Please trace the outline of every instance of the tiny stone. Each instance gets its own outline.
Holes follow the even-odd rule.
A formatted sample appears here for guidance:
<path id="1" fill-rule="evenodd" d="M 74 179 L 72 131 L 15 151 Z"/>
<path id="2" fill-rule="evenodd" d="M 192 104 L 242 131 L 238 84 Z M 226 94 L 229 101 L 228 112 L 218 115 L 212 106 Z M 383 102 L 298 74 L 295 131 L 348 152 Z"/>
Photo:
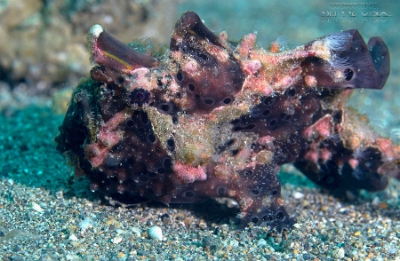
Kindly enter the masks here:
<path id="1" fill-rule="evenodd" d="M 336 249 L 333 253 L 333 257 L 339 259 L 340 259 L 344 258 L 345 254 L 345 252 L 343 248 L 340 248 Z"/>
<path id="2" fill-rule="evenodd" d="M 74 235 L 76 234 L 72 234 L 69 236 L 69 240 L 74 241 L 78 240 L 78 238 Z"/>
<path id="3" fill-rule="evenodd" d="M 296 191 L 293 193 L 293 197 L 296 199 L 300 199 L 304 197 L 304 194 L 300 192 Z"/>
<path id="4" fill-rule="evenodd" d="M 31 209 L 37 211 L 37 212 L 41 212 L 45 211 L 41 208 L 41 206 L 34 202 L 31 202 L 30 207 Z"/>
<path id="5" fill-rule="evenodd" d="M 117 244 L 118 244 L 122 241 L 122 237 L 116 237 L 112 239 L 112 243 Z"/>
<path id="6" fill-rule="evenodd" d="M 84 220 L 79 223 L 79 228 L 83 231 L 87 230 L 88 229 L 92 228 L 94 223 L 92 219 L 88 218 L 85 218 Z"/>
<path id="7" fill-rule="evenodd" d="M 261 238 L 261 239 L 258 240 L 257 246 L 261 246 L 262 247 L 267 245 L 267 244 L 266 240 Z"/>

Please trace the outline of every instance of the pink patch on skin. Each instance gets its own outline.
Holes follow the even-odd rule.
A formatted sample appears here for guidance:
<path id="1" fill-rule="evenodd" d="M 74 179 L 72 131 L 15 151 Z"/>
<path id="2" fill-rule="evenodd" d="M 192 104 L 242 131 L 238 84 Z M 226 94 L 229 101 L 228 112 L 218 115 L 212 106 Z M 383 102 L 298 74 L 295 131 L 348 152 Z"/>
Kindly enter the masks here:
<path id="1" fill-rule="evenodd" d="M 251 76 L 251 77 L 246 78 L 246 79 L 243 85 L 244 87 L 245 88 L 255 92 L 261 93 L 260 94 L 268 96 L 272 94 L 273 91 L 270 85 L 265 81 L 261 81 L 256 78 Z"/>
<path id="2" fill-rule="evenodd" d="M 124 111 L 118 113 L 106 123 L 104 125 L 99 132 L 97 136 L 97 142 L 92 144 L 86 145 L 84 149 L 86 157 L 88 158 L 93 167 L 97 167 L 102 164 L 104 160 L 110 149 L 120 141 L 122 137 L 119 133 L 115 131 L 119 124 L 129 118 L 129 114 Z"/>
<path id="3" fill-rule="evenodd" d="M 275 82 L 273 85 L 277 87 L 284 87 L 286 88 L 291 86 L 295 84 L 299 81 L 300 78 L 301 68 L 300 67 L 294 68 L 285 73 L 285 74 L 289 74 L 284 76 L 279 75 L 277 76 L 279 77 L 275 78 Z"/>
<path id="4" fill-rule="evenodd" d="M 331 159 L 332 155 L 332 153 L 326 148 L 322 148 L 320 151 L 320 156 L 323 161 L 326 162 L 326 161 Z"/>
<path id="5" fill-rule="evenodd" d="M 221 47 L 210 45 L 206 47 L 206 49 L 209 53 L 211 55 L 216 58 L 221 62 L 227 62 L 229 59 L 229 55 L 226 50 L 222 49 L 221 48 Z"/>
<path id="6" fill-rule="evenodd" d="M 262 65 L 260 61 L 258 60 L 248 60 L 242 63 L 244 64 L 242 65 L 245 72 L 251 75 L 255 75 L 259 69 L 260 69 Z"/>
<path id="7" fill-rule="evenodd" d="M 189 60 L 183 67 L 183 71 L 187 72 L 189 74 L 193 75 L 198 74 L 198 64 L 197 62 L 193 60 Z"/>
<path id="8" fill-rule="evenodd" d="M 252 153 L 252 149 L 248 147 L 246 147 L 239 151 L 240 152 L 236 155 L 236 159 L 240 162 L 245 163 L 250 157 Z"/>
<path id="9" fill-rule="evenodd" d="M 268 146 L 274 145 L 273 144 L 274 139 L 275 141 L 275 137 L 267 135 L 268 136 L 263 136 L 259 138 L 258 138 L 256 142 L 261 145 Z"/>
<path id="10" fill-rule="evenodd" d="M 205 166 L 194 167 L 180 163 L 181 162 L 176 162 L 174 165 L 174 170 L 178 178 L 185 184 L 193 183 L 195 181 L 200 180 L 198 181 L 203 181 L 207 179 L 207 175 L 205 171 Z"/>
<path id="11" fill-rule="evenodd" d="M 318 134 L 319 138 L 325 139 L 330 136 L 333 131 L 333 127 L 332 116 L 328 114 L 323 117 L 311 126 L 305 129 L 304 134 L 305 137 L 310 139 L 314 136 L 312 135 Z"/>
<path id="12" fill-rule="evenodd" d="M 220 180 L 225 181 L 225 182 L 230 180 L 231 179 L 236 177 L 235 173 L 234 172 L 231 167 L 229 167 L 225 165 L 217 165 L 214 169 L 215 176 Z"/>
<path id="13" fill-rule="evenodd" d="M 169 88 L 170 91 L 174 93 L 178 92 L 179 91 L 181 87 L 174 81 L 171 81 Z"/>
<path id="14" fill-rule="evenodd" d="M 243 57 L 247 58 L 250 52 L 250 50 L 254 48 L 256 40 L 256 35 L 254 34 L 249 34 L 244 36 L 238 47 L 238 52 L 241 57 Z"/>
<path id="15" fill-rule="evenodd" d="M 88 158 L 90 162 L 93 167 L 97 167 L 103 163 L 104 159 L 107 154 L 109 150 L 109 149 L 105 147 L 101 147 L 99 144 L 95 143 L 94 144 L 86 145 L 84 148 L 86 158 Z"/>
<path id="16" fill-rule="evenodd" d="M 355 168 L 359 165 L 359 161 L 356 159 L 353 158 L 348 161 L 349 165 L 353 168 L 351 169 L 357 169 Z"/>
<path id="17" fill-rule="evenodd" d="M 394 157 L 399 155 L 395 155 L 395 154 L 392 142 L 388 139 L 384 138 L 379 138 L 375 141 L 382 152 L 389 160 L 394 160 L 392 159 L 396 158 Z"/>
<path id="18" fill-rule="evenodd" d="M 304 158 L 308 160 L 314 162 L 312 163 L 317 163 L 318 161 L 318 157 L 319 159 L 318 153 L 313 149 L 309 151 L 308 151 L 305 156 Z"/>
<path id="19" fill-rule="evenodd" d="M 318 143 L 314 143 L 316 142 L 310 144 L 310 148 L 309 150 L 304 157 L 306 159 L 313 162 L 313 163 L 317 163 L 319 158 L 319 154 L 317 150 L 318 150 Z"/>
<path id="20" fill-rule="evenodd" d="M 128 91 L 132 91 L 136 89 L 141 88 L 149 91 L 149 92 L 153 90 L 155 88 L 155 84 L 154 84 L 150 81 L 148 76 L 150 72 L 150 70 L 146 68 L 139 68 L 130 72 L 130 73 L 134 79 L 134 80 L 131 85 L 128 85 L 129 87 Z"/>

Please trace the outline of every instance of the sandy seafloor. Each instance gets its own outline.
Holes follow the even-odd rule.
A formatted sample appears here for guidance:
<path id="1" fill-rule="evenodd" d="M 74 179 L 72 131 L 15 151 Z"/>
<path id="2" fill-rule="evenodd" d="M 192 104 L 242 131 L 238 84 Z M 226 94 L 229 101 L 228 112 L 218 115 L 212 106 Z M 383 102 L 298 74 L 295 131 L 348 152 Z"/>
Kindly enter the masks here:
<path id="1" fill-rule="evenodd" d="M 129 207 L 114 206 L 100 201 L 98 195 L 91 193 L 84 178 L 73 178 L 73 169 L 67 166 L 64 159 L 55 149 L 54 137 L 64 116 L 53 114 L 50 101 L 32 102 L 31 106 L 21 109 L 8 108 L 0 114 L 0 260 L 7 260 L 400 260 L 400 182 L 393 180 L 386 190 L 376 193 L 361 192 L 359 197 L 350 202 L 343 202 L 323 192 L 289 166 L 285 166 L 281 174 L 283 196 L 288 212 L 293 214 L 298 221 L 294 228 L 284 236 L 270 234 L 264 227 L 250 227 L 244 230 L 233 230 L 228 221 L 233 218 L 228 208 L 211 202 L 198 205 L 166 206 L 149 202 Z M 323 17 L 321 11 L 335 11 L 332 4 L 345 2 L 314 2 L 291 4 L 281 1 L 254 1 L 251 5 L 242 3 L 230 4 L 226 2 L 204 0 L 200 3 L 188 1 L 180 6 L 178 13 L 188 9 L 197 11 L 211 29 L 216 31 L 227 30 L 231 38 L 238 39 L 247 32 L 258 31 L 259 46 L 277 39 L 289 47 L 304 43 L 323 35 L 344 29 L 357 28 L 366 39 L 375 35 L 382 36 L 391 49 L 392 65 L 391 75 L 383 91 L 358 90 L 351 104 L 370 116 L 372 125 L 377 131 L 398 141 L 400 137 L 400 101 L 397 94 L 399 90 L 399 52 L 395 45 L 399 39 L 399 6 L 393 2 L 374 3 L 374 10 L 354 9 L 356 17 L 350 17 L 347 13 L 334 19 Z M 155 225 L 161 226 L 164 236 L 163 242 L 148 237 L 148 229 Z M 361 17 L 361 11 L 387 12 L 392 17 Z"/>

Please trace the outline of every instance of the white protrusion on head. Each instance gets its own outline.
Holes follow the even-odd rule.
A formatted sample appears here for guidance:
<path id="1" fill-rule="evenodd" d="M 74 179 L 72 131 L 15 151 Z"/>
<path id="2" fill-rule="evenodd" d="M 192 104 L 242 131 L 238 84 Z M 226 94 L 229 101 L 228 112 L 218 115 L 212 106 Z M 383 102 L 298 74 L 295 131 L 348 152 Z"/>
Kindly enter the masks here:
<path id="1" fill-rule="evenodd" d="M 101 25 L 97 24 L 94 25 L 90 28 L 89 33 L 92 37 L 97 38 L 98 38 L 100 34 L 104 31 L 104 29 Z"/>
<path id="2" fill-rule="evenodd" d="M 94 64 L 95 62 L 94 56 L 95 50 L 96 49 L 95 46 L 98 38 L 103 31 L 104 33 L 104 28 L 100 25 L 98 24 L 94 24 L 90 29 L 87 36 L 87 45 L 91 52 L 90 61 L 90 62 Z"/>

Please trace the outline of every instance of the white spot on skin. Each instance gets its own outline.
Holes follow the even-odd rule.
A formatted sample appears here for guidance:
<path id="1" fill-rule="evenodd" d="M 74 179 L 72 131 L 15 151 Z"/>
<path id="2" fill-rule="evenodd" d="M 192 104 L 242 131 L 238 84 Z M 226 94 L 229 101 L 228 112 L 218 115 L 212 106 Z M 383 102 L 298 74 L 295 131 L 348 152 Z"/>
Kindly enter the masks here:
<path id="1" fill-rule="evenodd" d="M 306 76 L 305 76 L 304 80 L 305 84 L 309 87 L 316 87 L 318 82 L 317 83 L 317 79 L 314 76 L 308 75 Z"/>

